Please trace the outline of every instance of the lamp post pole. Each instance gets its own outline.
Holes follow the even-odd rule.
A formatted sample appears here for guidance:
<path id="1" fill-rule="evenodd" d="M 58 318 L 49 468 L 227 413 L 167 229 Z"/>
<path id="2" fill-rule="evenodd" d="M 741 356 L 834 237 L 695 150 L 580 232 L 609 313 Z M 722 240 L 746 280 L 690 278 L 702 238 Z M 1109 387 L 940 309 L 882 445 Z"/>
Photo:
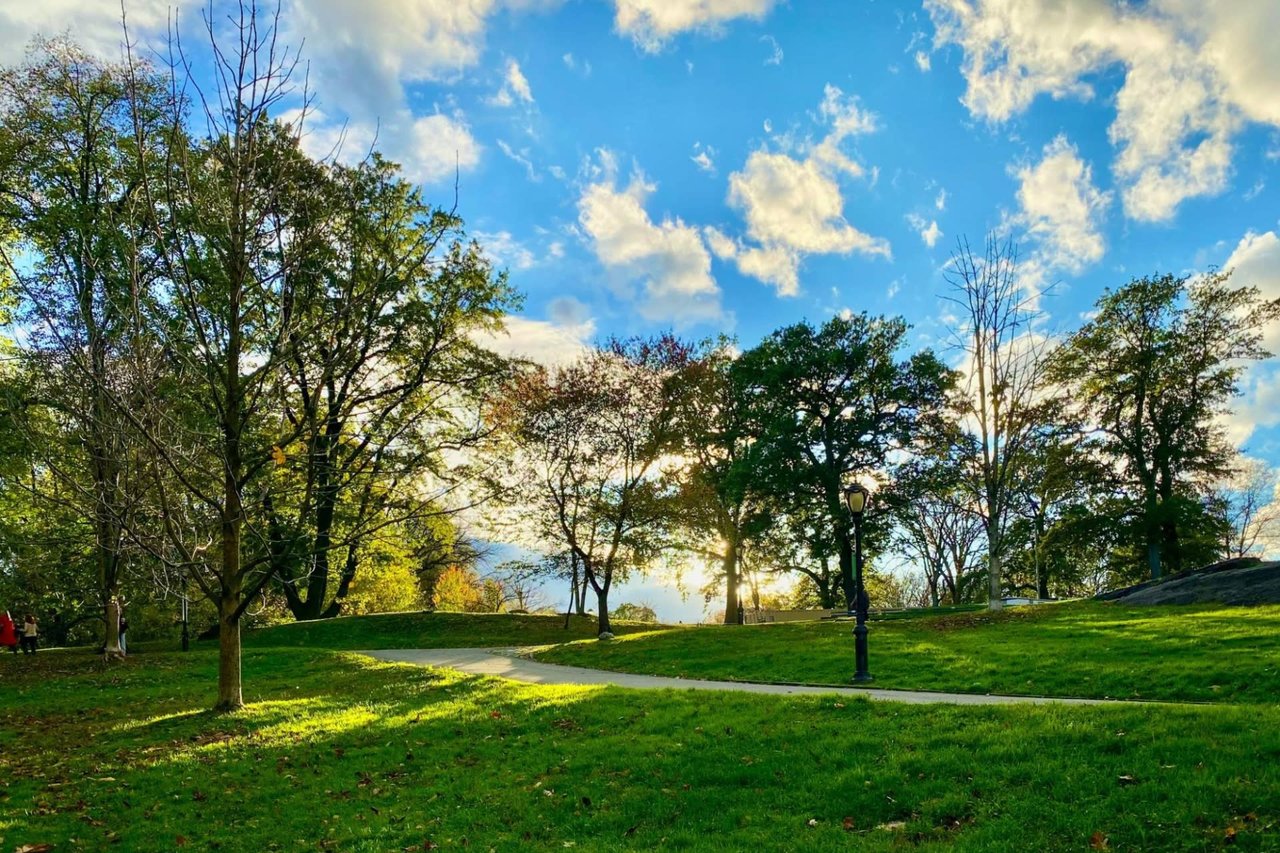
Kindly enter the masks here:
<path id="1" fill-rule="evenodd" d="M 857 484 L 853 484 L 845 489 L 846 503 L 854 522 L 855 614 L 855 626 L 854 630 L 856 670 L 852 680 L 855 684 L 869 682 L 874 679 L 869 672 L 868 657 L 867 627 L 866 623 L 869 607 L 869 600 L 864 583 L 864 571 L 862 551 L 862 520 L 869 494 L 865 488 Z"/>
<path id="2" fill-rule="evenodd" d="M 188 605 L 188 600 L 184 590 L 182 597 L 181 613 L 182 619 L 181 648 L 184 652 L 189 651 Z"/>

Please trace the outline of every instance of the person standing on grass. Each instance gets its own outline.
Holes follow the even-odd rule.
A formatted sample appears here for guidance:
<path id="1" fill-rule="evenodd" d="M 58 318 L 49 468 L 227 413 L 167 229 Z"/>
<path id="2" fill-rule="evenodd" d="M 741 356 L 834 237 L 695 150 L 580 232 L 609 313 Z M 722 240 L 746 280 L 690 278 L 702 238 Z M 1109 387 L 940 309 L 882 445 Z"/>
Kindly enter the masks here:
<path id="1" fill-rule="evenodd" d="M 127 655 L 126 636 L 128 628 L 128 621 L 124 613 L 123 606 L 119 610 L 119 622 L 118 626 L 119 644 L 120 650 L 122 655 Z"/>
<path id="2" fill-rule="evenodd" d="M 19 641 L 16 627 L 8 611 L 4 611 L 0 616 L 0 648 L 6 648 L 15 654 L 17 653 Z"/>
<path id="3" fill-rule="evenodd" d="M 38 637 L 38 624 L 33 614 L 28 613 L 22 626 L 21 641 L 22 650 L 24 654 L 33 654 L 37 651 Z"/>

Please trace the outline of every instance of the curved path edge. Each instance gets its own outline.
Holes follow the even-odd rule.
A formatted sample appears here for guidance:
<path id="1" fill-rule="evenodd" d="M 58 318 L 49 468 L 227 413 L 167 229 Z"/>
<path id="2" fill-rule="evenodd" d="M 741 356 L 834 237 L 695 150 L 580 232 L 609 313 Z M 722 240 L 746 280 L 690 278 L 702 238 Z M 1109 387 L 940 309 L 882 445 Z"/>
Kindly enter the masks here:
<path id="1" fill-rule="evenodd" d="M 360 651 L 356 653 L 384 661 L 455 669 L 469 674 L 498 677 L 531 684 L 605 686 L 645 689 L 714 690 L 779 695 L 832 695 L 859 696 L 874 700 L 921 704 L 990 705 L 1003 704 L 1049 704 L 1082 705 L 1134 704 L 1124 700 L 933 692 L 875 688 L 803 685 L 676 678 L 609 671 L 545 663 L 516 656 L 513 649 L 475 648 L 405 649 Z"/>

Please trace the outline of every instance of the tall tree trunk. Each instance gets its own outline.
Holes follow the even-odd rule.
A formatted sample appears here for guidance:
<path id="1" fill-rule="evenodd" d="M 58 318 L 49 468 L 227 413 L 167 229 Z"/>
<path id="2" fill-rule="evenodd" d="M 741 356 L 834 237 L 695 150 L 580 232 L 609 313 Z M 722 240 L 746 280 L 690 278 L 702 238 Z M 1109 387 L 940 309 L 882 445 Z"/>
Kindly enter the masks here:
<path id="1" fill-rule="evenodd" d="M 611 632 L 608 604 L 608 586 L 607 585 L 597 589 L 598 612 L 598 634 L 602 634 L 606 632 Z"/>
<path id="2" fill-rule="evenodd" d="M 736 537 L 731 535 L 726 540 L 726 546 L 722 561 L 722 568 L 725 578 L 726 590 L 724 624 L 737 624 L 740 601 L 739 594 L 738 551 Z"/>
<path id="3" fill-rule="evenodd" d="M 1161 531 L 1158 521 L 1159 509 L 1153 486 L 1147 486 L 1144 502 L 1144 517 L 1147 539 L 1147 557 L 1148 565 L 1152 579 L 1159 579 L 1162 575 Z"/>
<path id="4" fill-rule="evenodd" d="M 842 585 L 848 612 L 852 612 L 856 603 L 856 594 L 854 570 L 854 559 L 852 543 L 847 533 L 841 532 L 839 539 L 839 562 Z"/>
<path id="5" fill-rule="evenodd" d="M 224 471 L 221 568 L 219 580 L 219 672 L 218 697 L 214 711 L 233 711 L 243 706 L 241 673 L 241 649 L 239 619 L 239 607 L 243 590 L 241 536 L 244 514 L 240 490 L 243 461 L 241 443 L 242 416 L 244 400 L 240 380 L 242 339 L 240 325 L 241 314 L 239 292 L 235 291 L 229 309 L 231 319 L 225 367 L 225 405 L 221 419 L 223 433 Z M 244 275 L 233 275 L 233 281 L 244 281 Z"/>
<path id="6" fill-rule="evenodd" d="M 240 571 L 240 525 L 237 517 L 224 524 L 223 539 L 223 565 L 224 577 L 218 602 L 219 618 L 219 644 L 218 697 L 214 711 L 231 711 L 243 707 L 241 670 L 241 647 L 240 626 L 237 612 L 242 593 Z"/>
<path id="7" fill-rule="evenodd" d="M 307 583 L 307 596 L 300 613 L 295 612 L 295 617 L 300 621 L 318 619 L 323 615 L 327 593 L 330 570 L 330 550 L 332 546 L 332 530 L 339 490 L 331 483 L 325 481 L 317 491 L 316 506 L 316 525 L 311 570 Z"/>
<path id="8" fill-rule="evenodd" d="M 334 618 L 340 615 L 359 565 L 358 547 L 355 543 L 348 546 L 346 558 L 339 584 L 332 601 L 319 618 L 325 619 Z"/>
<path id="9" fill-rule="evenodd" d="M 576 552 L 570 551 L 573 604 L 577 616 L 586 616 L 585 604 L 587 588 L 586 579 L 581 575 L 579 559 Z"/>
<path id="10" fill-rule="evenodd" d="M 104 611 L 105 620 L 104 631 L 104 655 L 110 657 L 122 657 L 124 653 L 120 647 L 119 638 L 120 611 L 118 593 L 118 589 L 108 591 Z"/>
<path id="11" fill-rule="evenodd" d="M 989 609 L 995 611 L 1003 609 L 1002 569 L 999 536 L 993 537 L 988 535 L 989 590 Z"/>
<path id="12" fill-rule="evenodd" d="M 1168 569 L 1167 574 L 1174 575 L 1179 573 L 1182 569 L 1180 540 L 1175 521 L 1170 520 L 1162 521 L 1161 531 L 1162 558 Z"/>

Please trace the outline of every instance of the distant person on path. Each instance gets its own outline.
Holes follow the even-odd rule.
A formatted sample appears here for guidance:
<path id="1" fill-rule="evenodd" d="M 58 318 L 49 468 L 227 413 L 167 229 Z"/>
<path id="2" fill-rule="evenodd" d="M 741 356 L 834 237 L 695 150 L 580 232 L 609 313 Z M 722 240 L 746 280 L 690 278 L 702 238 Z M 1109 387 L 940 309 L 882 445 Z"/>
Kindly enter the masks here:
<path id="1" fill-rule="evenodd" d="M 37 651 L 38 637 L 38 624 L 33 614 L 27 614 L 22 628 L 21 637 L 21 645 L 24 654 L 33 654 Z"/>
<path id="2" fill-rule="evenodd" d="M 17 654 L 19 642 L 16 627 L 8 611 L 0 614 L 0 648 L 6 648 L 13 653 Z"/>
<path id="3" fill-rule="evenodd" d="M 124 613 L 123 607 L 119 612 L 119 645 L 122 656 L 127 654 L 126 637 L 128 626 L 128 621 Z"/>

